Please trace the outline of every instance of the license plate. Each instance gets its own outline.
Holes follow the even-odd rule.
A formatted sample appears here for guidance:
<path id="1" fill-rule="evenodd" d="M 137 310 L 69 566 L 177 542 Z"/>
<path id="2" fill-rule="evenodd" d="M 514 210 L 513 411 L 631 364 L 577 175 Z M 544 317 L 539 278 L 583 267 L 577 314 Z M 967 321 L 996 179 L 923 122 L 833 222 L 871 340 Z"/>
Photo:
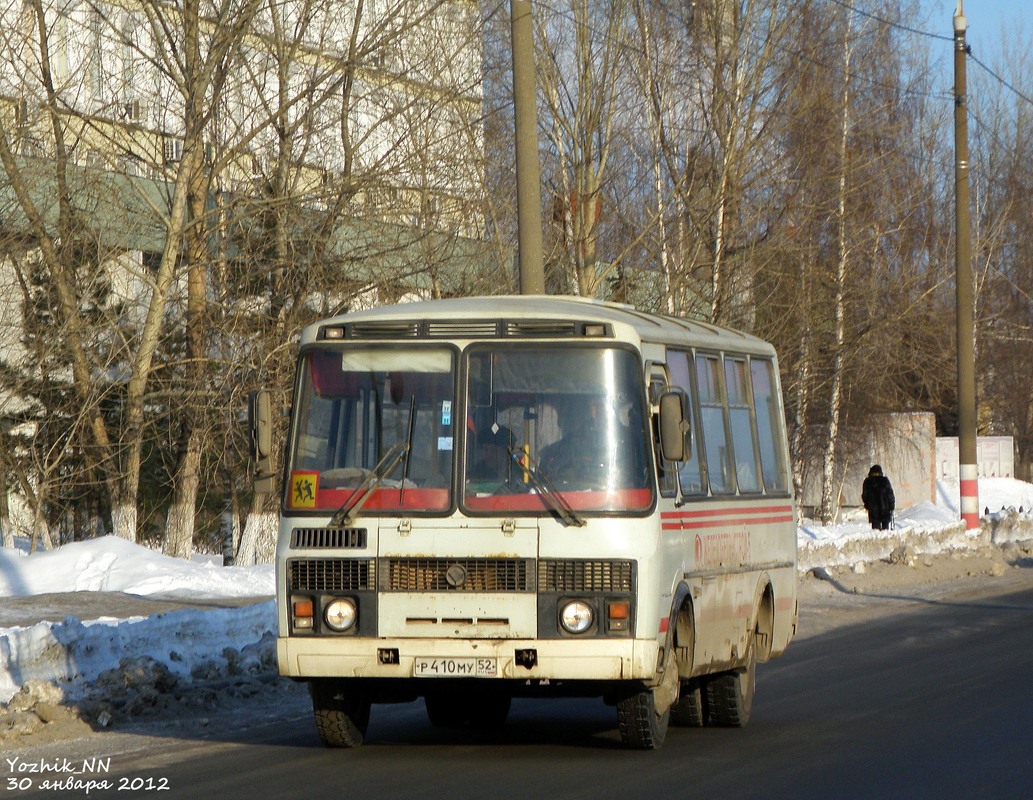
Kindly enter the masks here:
<path id="1" fill-rule="evenodd" d="M 414 664 L 414 677 L 475 677 L 497 677 L 497 660 L 493 658 L 467 657 L 447 658 L 416 657 Z"/>

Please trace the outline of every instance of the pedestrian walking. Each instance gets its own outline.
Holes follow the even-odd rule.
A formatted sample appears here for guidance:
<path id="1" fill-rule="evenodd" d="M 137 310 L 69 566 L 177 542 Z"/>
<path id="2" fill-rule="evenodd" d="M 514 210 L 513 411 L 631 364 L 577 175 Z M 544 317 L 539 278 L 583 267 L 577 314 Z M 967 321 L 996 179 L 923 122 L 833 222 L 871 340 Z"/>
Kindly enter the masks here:
<path id="1" fill-rule="evenodd" d="M 890 528 L 895 507 L 895 498 L 891 483 L 883 473 L 881 466 L 877 464 L 871 467 L 862 487 L 862 502 L 868 513 L 869 521 L 873 529 L 886 530 Z"/>

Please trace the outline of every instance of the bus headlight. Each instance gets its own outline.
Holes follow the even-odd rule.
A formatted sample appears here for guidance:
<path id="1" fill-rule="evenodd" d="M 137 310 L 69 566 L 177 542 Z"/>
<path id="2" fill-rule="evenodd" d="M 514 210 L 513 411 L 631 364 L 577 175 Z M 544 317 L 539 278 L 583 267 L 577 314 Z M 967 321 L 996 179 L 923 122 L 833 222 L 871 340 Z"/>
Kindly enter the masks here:
<path id="1" fill-rule="evenodd" d="M 581 634 L 591 628 L 594 620 L 594 612 L 591 605 L 581 600 L 575 600 L 566 603 L 561 609 L 559 617 L 561 625 L 566 632 L 574 634 Z"/>
<path id="2" fill-rule="evenodd" d="M 344 632 L 353 627 L 357 619 L 357 608 L 354 600 L 350 598 L 334 599 L 326 605 L 324 611 L 324 621 L 329 628 L 336 632 Z"/>

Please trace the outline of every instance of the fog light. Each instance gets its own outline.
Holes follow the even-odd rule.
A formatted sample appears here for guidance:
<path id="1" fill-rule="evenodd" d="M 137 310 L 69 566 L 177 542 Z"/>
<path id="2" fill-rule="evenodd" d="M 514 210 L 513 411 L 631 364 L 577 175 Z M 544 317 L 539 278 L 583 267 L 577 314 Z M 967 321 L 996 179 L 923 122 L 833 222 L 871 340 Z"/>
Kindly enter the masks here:
<path id="1" fill-rule="evenodd" d="M 332 600 L 324 609 L 324 620 L 329 628 L 337 632 L 344 632 L 351 628 L 356 622 L 357 614 L 355 602 L 349 598 Z"/>
<path id="2" fill-rule="evenodd" d="M 570 633 L 577 634 L 584 633 L 593 625 L 594 613 L 592 607 L 586 602 L 577 600 L 566 603 L 560 611 L 560 622 L 563 629 Z"/>

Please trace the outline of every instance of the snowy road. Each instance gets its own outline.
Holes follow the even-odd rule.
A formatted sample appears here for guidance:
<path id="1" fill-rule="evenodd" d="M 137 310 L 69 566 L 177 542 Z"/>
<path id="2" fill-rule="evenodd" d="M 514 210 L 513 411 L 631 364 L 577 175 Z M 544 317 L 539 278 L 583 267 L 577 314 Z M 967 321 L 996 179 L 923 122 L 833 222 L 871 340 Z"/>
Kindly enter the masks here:
<path id="1" fill-rule="evenodd" d="M 645 797 L 830 798 L 1000 798 L 1033 796 L 1033 763 L 1028 758 L 1028 742 L 1033 740 L 1033 575 L 1019 569 L 1008 581 L 984 586 L 1010 587 L 1005 595 L 971 591 L 921 598 L 840 596 L 804 607 L 803 622 L 852 621 L 797 641 L 784 657 L 759 668 L 754 717 L 745 729 L 675 730 L 657 754 L 622 749 L 611 709 L 594 700 L 517 701 L 504 732 L 490 735 L 435 729 L 427 722 L 422 703 L 375 707 L 367 745 L 355 751 L 331 751 L 321 747 L 306 708 L 294 703 L 283 718 L 262 722 L 252 717 L 247 728 L 193 730 L 93 741 L 93 753 L 80 752 L 72 742 L 34 750 L 34 759 L 90 755 L 110 758 L 110 781 L 136 781 L 144 795 L 147 781 L 162 781 L 165 797 L 282 798 L 331 795 L 361 798 L 591 798 Z M 89 796 L 128 796 L 111 790 Z"/>

